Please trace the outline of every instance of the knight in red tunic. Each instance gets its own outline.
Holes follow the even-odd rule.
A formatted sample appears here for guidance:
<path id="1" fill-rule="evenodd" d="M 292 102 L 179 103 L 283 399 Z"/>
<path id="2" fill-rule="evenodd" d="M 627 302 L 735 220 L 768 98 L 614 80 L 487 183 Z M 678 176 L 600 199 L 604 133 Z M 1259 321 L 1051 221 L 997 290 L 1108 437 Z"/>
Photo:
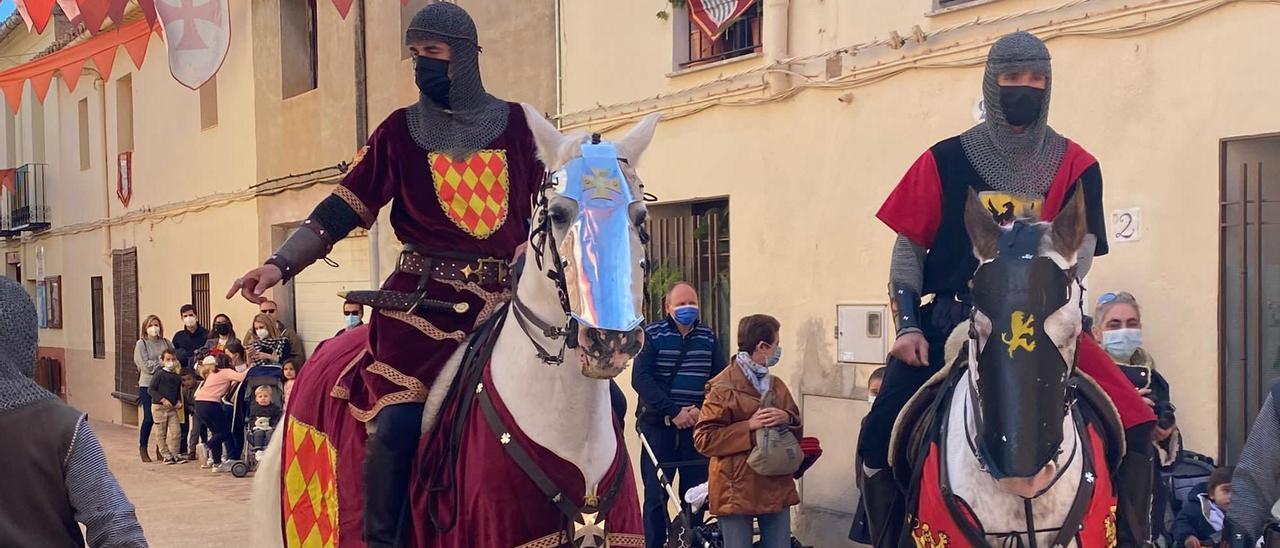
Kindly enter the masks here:
<path id="1" fill-rule="evenodd" d="M 347 402 L 347 412 L 370 426 L 363 475 L 363 538 L 369 547 L 400 546 L 401 523 L 426 395 L 449 356 L 508 298 L 509 261 L 526 238 L 532 197 L 545 175 L 521 106 L 487 94 L 480 78 L 476 26 L 466 11 L 452 3 L 432 3 L 415 15 L 406 32 L 406 44 L 413 54 L 419 102 L 393 112 L 375 131 L 353 162 L 343 182 L 317 206 L 301 228 L 262 265 L 236 281 L 236 287 L 251 301 L 261 300 L 264 290 L 290 278 L 327 254 L 334 244 L 358 227 L 370 228 L 383 207 L 391 203 L 390 224 L 397 238 L 406 245 L 395 270 L 384 283 L 373 312 L 368 333 L 371 351 L 354 358 L 332 385 L 328 395 Z"/>
<path id="2" fill-rule="evenodd" d="M 879 210 L 877 217 L 898 234 L 890 269 L 890 300 L 897 326 L 897 337 L 882 388 L 863 426 L 858 452 L 870 476 L 865 483 L 868 513 L 873 521 L 897 519 L 877 512 L 889 508 L 881 498 L 892 498 L 896 489 L 887 473 L 889 442 L 895 420 L 908 399 L 943 365 L 945 340 L 956 326 L 968 318 L 972 304 L 969 283 L 978 265 L 962 220 L 967 195 L 973 191 L 998 222 L 1007 226 L 1020 217 L 1051 221 L 1071 196 L 1082 193 L 1090 232 L 1078 257 L 1078 277 L 1087 274 L 1093 256 L 1108 252 L 1102 203 L 1102 176 L 1097 161 L 1084 148 L 1054 131 L 1047 122 L 1052 79 L 1049 52 L 1041 39 L 1021 31 L 1001 38 L 989 52 L 983 85 L 986 119 L 960 135 L 935 144 L 916 161 Z M 1081 337 L 1077 359 L 1078 368 L 1094 377 L 1114 402 L 1132 441 L 1116 480 L 1120 496 L 1121 544 L 1138 546 L 1150 541 L 1149 506 L 1152 487 L 1150 444 L 1154 415 L 1093 339 Z M 920 306 L 925 295 L 932 295 L 932 303 Z"/>

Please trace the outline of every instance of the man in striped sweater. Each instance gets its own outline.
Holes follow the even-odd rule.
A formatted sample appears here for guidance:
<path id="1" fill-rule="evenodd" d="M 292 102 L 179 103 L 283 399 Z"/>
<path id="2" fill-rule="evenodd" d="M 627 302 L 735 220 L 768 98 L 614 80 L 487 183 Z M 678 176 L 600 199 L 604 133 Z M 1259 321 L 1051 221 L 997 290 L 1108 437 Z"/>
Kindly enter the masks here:
<path id="1" fill-rule="evenodd" d="M 645 327 L 645 345 L 634 361 L 632 383 L 640 399 L 637 409 L 638 430 L 647 439 L 667 478 L 679 474 L 681 498 L 691 488 L 707 481 L 707 464 L 694 447 L 692 437 L 693 428 L 699 417 L 706 383 L 723 369 L 725 363 L 716 334 L 710 328 L 699 323 L 699 301 L 695 290 L 688 282 L 677 282 L 670 287 L 664 299 L 666 317 Z M 668 525 L 667 496 L 658 479 L 653 463 L 647 458 L 641 458 L 641 473 L 644 483 L 643 515 L 647 548 L 664 546 Z"/>

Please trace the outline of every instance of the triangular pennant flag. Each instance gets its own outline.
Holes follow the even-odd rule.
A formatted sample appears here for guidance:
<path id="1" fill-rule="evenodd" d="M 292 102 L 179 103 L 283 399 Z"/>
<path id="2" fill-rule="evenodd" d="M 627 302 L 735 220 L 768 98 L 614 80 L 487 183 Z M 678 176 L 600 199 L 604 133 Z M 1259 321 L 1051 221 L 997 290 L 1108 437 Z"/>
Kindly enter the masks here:
<path id="1" fill-rule="evenodd" d="M 78 3 L 83 21 L 87 29 L 90 33 L 95 35 L 100 31 L 109 11 L 110 6 L 106 0 L 78 0 Z"/>
<path id="2" fill-rule="evenodd" d="M 79 7 L 75 0 L 57 0 L 57 4 L 61 7 L 66 16 L 71 23 L 73 27 L 81 23 L 81 16 Z"/>
<path id="3" fill-rule="evenodd" d="M 333 4 L 337 9 L 341 17 L 341 18 L 345 20 L 353 4 L 353 0 L 333 0 Z"/>
<path id="4" fill-rule="evenodd" d="M 109 80 L 117 50 L 117 46 L 114 45 L 91 56 L 101 76 L 105 80 Z"/>
<path id="5" fill-rule="evenodd" d="M 37 34 L 42 34 L 52 16 L 52 10 L 56 0 L 16 0 L 15 2 L 21 15 L 27 23 L 29 30 L 33 30 Z"/>
<path id="6" fill-rule="evenodd" d="M 117 27 L 124 24 L 124 12 L 130 0 L 109 0 L 108 11 L 108 15 Z"/>
<path id="7" fill-rule="evenodd" d="M 0 187 L 8 190 L 11 195 L 17 193 L 15 180 L 16 176 L 16 168 L 9 168 L 7 169 L 0 169 Z"/>
<path id="8" fill-rule="evenodd" d="M 147 34 L 133 39 L 123 44 L 127 52 L 134 64 L 136 68 L 141 69 L 148 47 L 151 34 Z"/>
<path id="9" fill-rule="evenodd" d="M 138 4 L 149 25 L 155 28 L 158 18 L 155 7 L 155 0 L 138 0 Z"/>
<path id="10" fill-rule="evenodd" d="M 77 59 L 59 68 L 59 73 L 61 77 L 66 85 L 69 92 L 74 92 L 77 86 L 81 73 L 85 59 Z"/>
<path id="11" fill-rule="evenodd" d="M 24 86 L 26 82 L 22 79 L 0 82 L 0 90 L 3 90 L 4 95 L 12 113 L 16 115 L 20 108 Z"/>
<path id="12" fill-rule="evenodd" d="M 30 79 L 38 101 L 42 104 L 47 96 L 53 76 L 53 70 L 48 70 L 50 71 L 35 74 Z"/>
<path id="13" fill-rule="evenodd" d="M 403 7 L 404 6 L 408 5 L 409 0 L 399 0 Z"/>

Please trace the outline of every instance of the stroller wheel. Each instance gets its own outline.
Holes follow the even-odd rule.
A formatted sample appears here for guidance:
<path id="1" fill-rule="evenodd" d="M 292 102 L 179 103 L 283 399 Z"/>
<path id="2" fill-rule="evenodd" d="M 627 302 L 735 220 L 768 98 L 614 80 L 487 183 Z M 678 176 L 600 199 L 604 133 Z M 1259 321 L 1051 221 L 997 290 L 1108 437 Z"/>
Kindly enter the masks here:
<path id="1" fill-rule="evenodd" d="M 238 461 L 232 464 L 231 471 L 233 475 L 238 478 L 242 478 L 246 476 L 249 472 L 249 468 L 248 464 L 242 461 Z"/>

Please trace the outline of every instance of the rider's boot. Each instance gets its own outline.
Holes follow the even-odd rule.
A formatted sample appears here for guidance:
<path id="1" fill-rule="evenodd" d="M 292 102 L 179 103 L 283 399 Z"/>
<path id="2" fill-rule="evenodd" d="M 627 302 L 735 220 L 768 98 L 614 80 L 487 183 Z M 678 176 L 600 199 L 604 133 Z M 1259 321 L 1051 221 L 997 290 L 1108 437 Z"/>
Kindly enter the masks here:
<path id="1" fill-rule="evenodd" d="M 871 545 L 878 548 L 883 547 L 896 546 L 905 517 L 905 500 L 890 469 L 881 469 L 871 474 L 863 480 L 861 495 L 865 504 L 867 521 L 871 534 Z"/>
<path id="2" fill-rule="evenodd" d="M 1145 423 L 1126 430 L 1126 441 L 1127 451 L 1121 462 L 1116 475 L 1116 492 L 1118 500 L 1117 521 L 1117 538 L 1119 546 L 1130 547 L 1153 547 L 1152 538 L 1151 510 L 1154 490 L 1155 450 L 1151 440 L 1154 423 Z"/>
<path id="3" fill-rule="evenodd" d="M 413 452 L 397 451 L 389 447 L 376 435 L 369 435 L 367 442 L 367 452 L 363 467 L 364 489 L 363 512 L 363 537 L 368 548 L 399 548 L 405 545 L 401 534 L 402 516 L 406 502 Z"/>

